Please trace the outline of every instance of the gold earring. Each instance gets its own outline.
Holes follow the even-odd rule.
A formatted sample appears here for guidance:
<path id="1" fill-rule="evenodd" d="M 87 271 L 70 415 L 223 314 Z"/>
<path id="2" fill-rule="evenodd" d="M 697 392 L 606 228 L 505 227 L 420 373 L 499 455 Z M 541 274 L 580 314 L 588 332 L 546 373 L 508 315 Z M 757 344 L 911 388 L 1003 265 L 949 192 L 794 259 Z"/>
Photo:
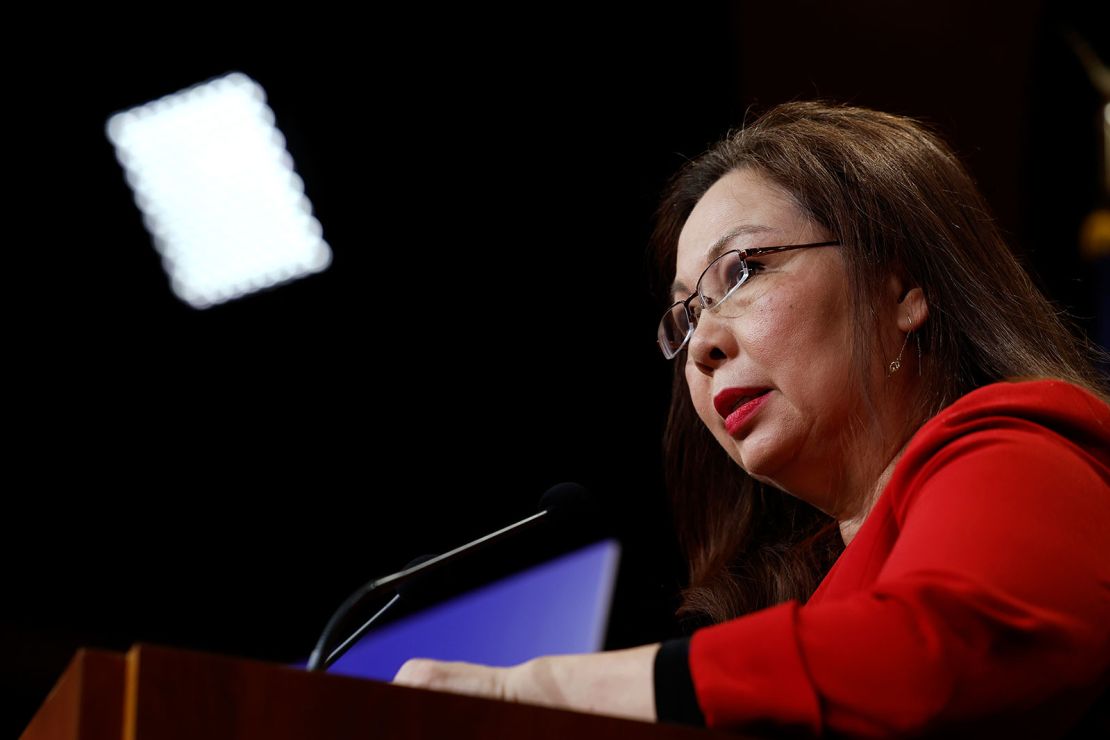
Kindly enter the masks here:
<path id="1" fill-rule="evenodd" d="M 901 358 L 907 344 L 911 332 L 907 333 L 903 344 L 896 358 L 889 363 L 887 376 L 890 377 L 900 369 L 901 365 Z"/>
<path id="2" fill-rule="evenodd" d="M 908 328 L 906 336 L 897 357 L 889 363 L 887 376 L 890 377 L 901 368 L 901 359 L 907 344 L 910 335 L 914 333 L 913 328 L 913 316 L 906 316 Z M 920 355 L 920 342 L 918 338 L 919 357 Z"/>

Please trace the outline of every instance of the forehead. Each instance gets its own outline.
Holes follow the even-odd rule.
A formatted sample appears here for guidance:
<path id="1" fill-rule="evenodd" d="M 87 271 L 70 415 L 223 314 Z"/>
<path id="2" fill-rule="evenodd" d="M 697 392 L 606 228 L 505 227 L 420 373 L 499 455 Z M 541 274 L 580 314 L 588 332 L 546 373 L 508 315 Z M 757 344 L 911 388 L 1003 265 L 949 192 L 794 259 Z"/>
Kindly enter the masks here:
<path id="1" fill-rule="evenodd" d="M 730 236 L 729 247 L 784 245 L 809 241 L 816 231 L 814 224 L 804 217 L 789 194 L 754 170 L 744 169 L 728 173 L 711 186 L 695 206 L 683 228 L 678 241 L 676 280 L 686 286 L 692 285 L 709 261 L 708 252 L 723 239 Z"/>

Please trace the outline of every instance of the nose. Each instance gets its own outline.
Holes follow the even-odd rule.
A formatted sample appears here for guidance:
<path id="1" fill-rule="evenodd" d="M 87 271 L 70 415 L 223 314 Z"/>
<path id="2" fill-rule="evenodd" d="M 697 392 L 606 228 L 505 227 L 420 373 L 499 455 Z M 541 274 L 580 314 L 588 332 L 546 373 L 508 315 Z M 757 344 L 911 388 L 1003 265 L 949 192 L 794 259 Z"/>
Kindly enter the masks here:
<path id="1" fill-rule="evenodd" d="M 736 356 L 739 346 L 738 341 L 733 330 L 732 323 L 727 317 L 722 317 L 717 311 L 702 311 L 688 345 L 688 361 L 692 361 L 700 372 L 709 376 L 728 359 Z"/>

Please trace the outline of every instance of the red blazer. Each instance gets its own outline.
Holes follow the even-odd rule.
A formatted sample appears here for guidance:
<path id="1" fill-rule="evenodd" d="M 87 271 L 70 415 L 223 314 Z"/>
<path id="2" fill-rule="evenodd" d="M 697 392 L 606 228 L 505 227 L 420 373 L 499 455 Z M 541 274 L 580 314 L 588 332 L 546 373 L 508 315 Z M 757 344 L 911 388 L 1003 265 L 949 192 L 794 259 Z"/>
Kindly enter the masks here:
<path id="1" fill-rule="evenodd" d="M 1057 380 L 994 384 L 969 393 L 924 425 L 911 439 L 888 484 L 860 529 L 805 606 L 792 601 L 695 632 L 690 640 L 688 665 L 698 706 L 710 727 L 799 731 L 803 735 L 841 734 L 864 736 L 932 733 L 977 735 L 1058 736 L 1078 724 L 1110 684 L 1110 407 L 1085 391 Z"/>

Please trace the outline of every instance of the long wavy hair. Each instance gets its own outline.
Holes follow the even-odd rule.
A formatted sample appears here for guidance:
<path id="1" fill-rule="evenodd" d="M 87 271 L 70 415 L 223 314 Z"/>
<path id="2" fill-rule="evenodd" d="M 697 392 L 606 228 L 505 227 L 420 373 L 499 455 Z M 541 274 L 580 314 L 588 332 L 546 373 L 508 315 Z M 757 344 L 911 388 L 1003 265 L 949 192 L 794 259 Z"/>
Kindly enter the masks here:
<path id="1" fill-rule="evenodd" d="M 854 323 L 852 352 L 856 377 L 868 378 L 879 329 L 879 316 L 871 309 L 888 277 L 895 273 L 923 290 L 929 309 L 928 320 L 916 332 L 922 358 L 915 411 L 906 422 L 911 431 L 968 391 L 993 382 L 1020 377 L 1055 377 L 1083 386 L 1106 398 L 1105 382 L 1093 368 L 1094 348 L 1078 341 L 1009 250 L 973 181 L 948 146 L 915 120 L 866 109 L 813 102 L 795 102 L 774 107 L 749 125 L 732 133 L 675 174 L 660 204 L 651 241 L 661 304 L 670 304 L 669 285 L 674 276 L 679 233 L 697 202 L 714 183 L 733 170 L 752 168 L 792 196 L 801 212 L 839 239 L 847 273 Z M 678 614 L 693 626 L 717 622 L 790 599 L 807 600 L 844 547 L 835 521 L 809 504 L 752 479 L 730 459 L 696 415 L 685 381 L 685 351 L 676 359 L 670 410 L 664 436 L 665 473 L 681 544 L 689 561 L 689 582 Z"/>

